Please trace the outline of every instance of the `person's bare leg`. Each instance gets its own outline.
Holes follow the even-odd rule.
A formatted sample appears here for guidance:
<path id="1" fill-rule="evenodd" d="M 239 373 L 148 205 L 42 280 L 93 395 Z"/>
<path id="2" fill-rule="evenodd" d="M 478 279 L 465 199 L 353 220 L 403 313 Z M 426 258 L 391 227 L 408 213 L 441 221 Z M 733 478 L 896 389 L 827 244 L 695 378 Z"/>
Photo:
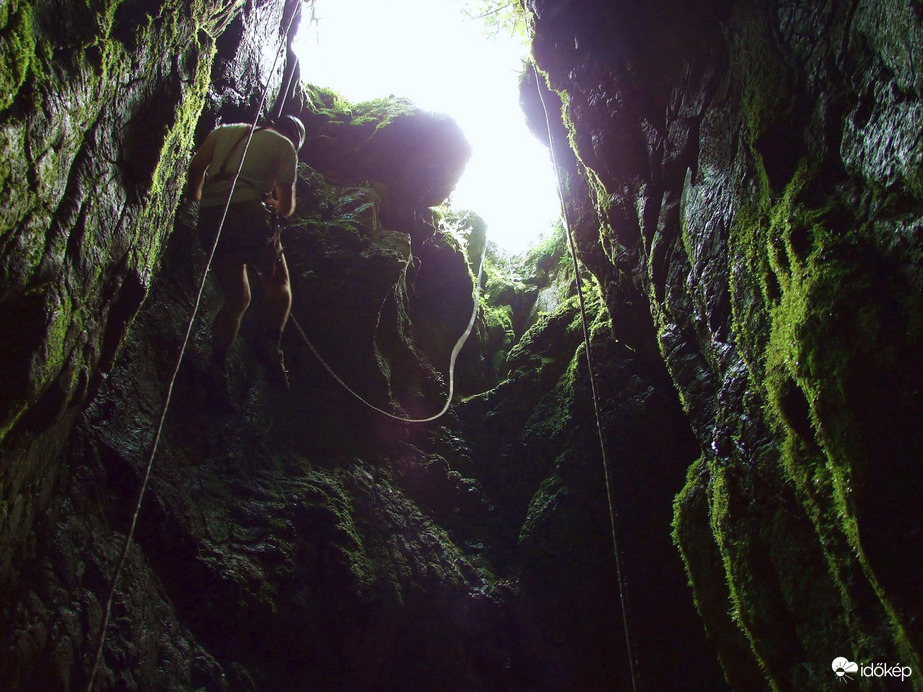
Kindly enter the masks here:
<path id="1" fill-rule="evenodd" d="M 224 365 L 228 352 L 239 331 L 242 318 L 250 303 L 251 295 L 245 265 L 232 257 L 221 257 L 214 261 L 213 267 L 217 281 L 224 297 L 224 301 L 215 318 L 213 326 L 213 362 Z"/>
<path id="2" fill-rule="evenodd" d="M 285 390 L 289 387 L 288 377 L 280 345 L 281 335 L 289 316 L 292 300 L 289 276 L 284 256 L 279 255 L 275 269 L 271 277 L 267 278 L 268 272 L 261 273 L 261 281 L 264 288 L 264 296 L 261 308 L 261 316 L 264 329 L 264 337 L 257 351 L 266 368 L 267 377 L 272 384 Z"/>
<path id="3" fill-rule="evenodd" d="M 286 325 L 292 302 L 292 298 L 289 275 L 284 255 L 279 255 L 276 269 L 271 278 L 267 280 L 261 274 L 261 279 L 265 292 L 261 307 L 262 321 L 267 334 L 273 336 L 280 335 Z"/>

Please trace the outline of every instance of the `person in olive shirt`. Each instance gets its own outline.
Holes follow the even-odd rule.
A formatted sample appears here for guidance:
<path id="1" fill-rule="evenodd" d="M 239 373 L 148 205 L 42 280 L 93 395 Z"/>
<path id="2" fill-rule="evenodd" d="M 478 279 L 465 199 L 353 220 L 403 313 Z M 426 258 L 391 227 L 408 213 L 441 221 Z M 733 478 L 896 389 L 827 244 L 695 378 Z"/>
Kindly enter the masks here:
<path id="1" fill-rule="evenodd" d="M 266 368 L 267 379 L 276 386 L 288 388 L 288 377 L 279 343 L 289 315 L 292 299 L 288 271 L 279 237 L 277 217 L 289 217 L 295 209 L 295 184 L 299 149 L 304 141 L 305 131 L 302 122 L 294 116 L 285 116 L 272 125 L 255 129 L 236 183 L 215 253 L 212 266 L 223 295 L 223 303 L 215 318 L 213 330 L 212 368 L 227 395 L 227 357 L 251 298 L 247 266 L 257 272 L 265 292 L 260 311 L 265 334 L 257 347 L 258 358 Z M 187 180 L 187 196 L 200 203 L 199 228 L 200 238 L 207 248 L 211 249 L 251 128 L 250 124 L 231 124 L 218 127 L 210 133 L 190 162 Z"/>

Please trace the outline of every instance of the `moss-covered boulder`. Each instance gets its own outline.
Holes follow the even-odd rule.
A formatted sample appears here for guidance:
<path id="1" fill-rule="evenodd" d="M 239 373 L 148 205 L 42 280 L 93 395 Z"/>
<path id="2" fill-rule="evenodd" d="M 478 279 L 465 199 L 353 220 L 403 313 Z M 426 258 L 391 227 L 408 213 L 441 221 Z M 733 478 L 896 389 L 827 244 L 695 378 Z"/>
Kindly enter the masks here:
<path id="1" fill-rule="evenodd" d="M 349 104 L 333 91 L 309 86 L 305 91 L 303 114 L 308 133 L 302 159 L 337 183 L 355 184 L 363 180 L 375 181 L 383 187 L 381 213 L 386 226 L 412 227 L 421 241 L 432 236 L 432 226 L 414 222 L 416 213 L 444 202 L 458 181 L 471 154 L 471 148 L 460 128 L 450 117 L 421 110 L 407 99 L 393 96 L 358 104 Z"/>

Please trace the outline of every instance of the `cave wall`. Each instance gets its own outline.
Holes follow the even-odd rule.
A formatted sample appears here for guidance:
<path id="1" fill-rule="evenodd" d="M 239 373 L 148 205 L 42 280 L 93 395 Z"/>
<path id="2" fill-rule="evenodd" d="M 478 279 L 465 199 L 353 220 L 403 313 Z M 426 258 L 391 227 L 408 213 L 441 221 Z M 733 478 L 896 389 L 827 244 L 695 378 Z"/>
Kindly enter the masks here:
<path id="1" fill-rule="evenodd" d="M 675 503 L 674 533 L 702 619 L 732 687 L 753 690 L 762 676 L 775 689 L 820 689 L 830 685 L 832 657 L 920 665 L 920 493 L 920 369 L 921 204 L 920 83 L 921 5 L 914 1 L 636 3 L 529 1 L 535 61 L 563 102 L 563 120 L 599 222 L 574 225 L 583 246 L 601 249 L 624 279 L 621 292 L 630 302 L 644 296 L 658 347 L 702 451 Z M 616 336 L 634 328 L 628 319 L 612 321 Z M 590 248 L 587 265 L 604 278 L 612 268 L 599 269 Z M 619 303 L 618 287 L 607 300 Z"/>
<path id="2" fill-rule="evenodd" d="M 211 318 L 221 299 L 209 283 L 174 396 L 140 522 L 117 592 L 97 689 L 206 689 L 210 690 L 401 689 L 414 679 L 421 689 L 478 688 L 478 677 L 503 674 L 506 593 L 486 566 L 475 563 L 457 543 L 458 512 L 484 514 L 474 482 L 452 473 L 443 458 L 426 450 L 404 425 L 386 420 L 351 397 L 330 377 L 295 331 L 289 328 L 283 341 L 293 385 L 289 392 L 273 391 L 253 359 L 258 310 L 251 310 L 230 358 L 231 390 L 240 408 L 235 414 L 215 405 L 207 388 Z M 190 209 L 183 209 L 165 252 L 164 261 L 116 366 L 81 415 L 62 456 L 67 480 L 56 488 L 59 520 L 36 522 L 36 556 L 24 563 L 5 629 L 0 671 L 5 689 L 65 689 L 85 684 L 85 657 L 98 635 L 101 601 L 132 510 L 165 387 L 207 256 L 196 240 Z M 438 369 L 409 340 L 404 279 L 412 260 L 410 233 L 381 226 L 379 194 L 370 186 L 333 186 L 303 165 L 297 194 L 302 210 L 284 231 L 298 320 L 329 364 L 368 400 L 397 412 L 428 404 L 431 414 L 441 404 Z M 470 277 L 462 257 L 461 272 L 470 294 Z M 447 351 L 431 355 L 443 367 Z"/>
<path id="3" fill-rule="evenodd" d="M 277 35 L 283 7 L 274 3 L 173 3 L 113 2 L 71 3 L 7 2 L 0 13 L 4 88 L 0 103 L 0 189 L 5 200 L 0 219 L 3 262 L 0 277 L 0 299 L 6 319 L 0 351 L 3 358 L 0 436 L 0 592 L 8 594 L 18 564 L 34 550 L 30 531 L 34 517 L 47 509 L 62 467 L 57 457 L 84 402 L 113 367 L 132 322 L 149 289 L 164 248 L 181 191 L 176 172 L 184 169 L 193 145 L 193 132 L 210 92 L 214 100 L 219 92 L 209 85 L 218 37 L 236 17 L 241 32 L 264 37 Z M 255 65 L 251 55 L 240 61 L 237 86 L 281 79 L 281 63 L 272 76 L 267 65 Z"/>

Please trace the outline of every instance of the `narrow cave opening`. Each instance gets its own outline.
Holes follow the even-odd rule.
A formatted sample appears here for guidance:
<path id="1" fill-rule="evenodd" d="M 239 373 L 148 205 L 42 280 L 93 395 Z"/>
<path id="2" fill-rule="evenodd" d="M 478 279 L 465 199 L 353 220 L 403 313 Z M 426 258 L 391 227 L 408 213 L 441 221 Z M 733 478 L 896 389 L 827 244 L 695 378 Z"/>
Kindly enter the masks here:
<path id="1" fill-rule="evenodd" d="M 490 0 L 313 0 L 311 18 L 306 14 L 293 47 L 300 60 L 303 81 L 335 91 L 354 104 L 394 95 L 410 99 L 420 108 L 448 115 L 456 120 L 472 146 L 473 154 L 447 205 L 455 211 L 473 211 L 486 221 L 489 240 L 511 256 L 523 253 L 543 236 L 551 235 L 561 216 L 549 150 L 530 133 L 519 103 L 519 80 L 529 52 L 522 27 L 516 29 L 513 3 Z"/>

